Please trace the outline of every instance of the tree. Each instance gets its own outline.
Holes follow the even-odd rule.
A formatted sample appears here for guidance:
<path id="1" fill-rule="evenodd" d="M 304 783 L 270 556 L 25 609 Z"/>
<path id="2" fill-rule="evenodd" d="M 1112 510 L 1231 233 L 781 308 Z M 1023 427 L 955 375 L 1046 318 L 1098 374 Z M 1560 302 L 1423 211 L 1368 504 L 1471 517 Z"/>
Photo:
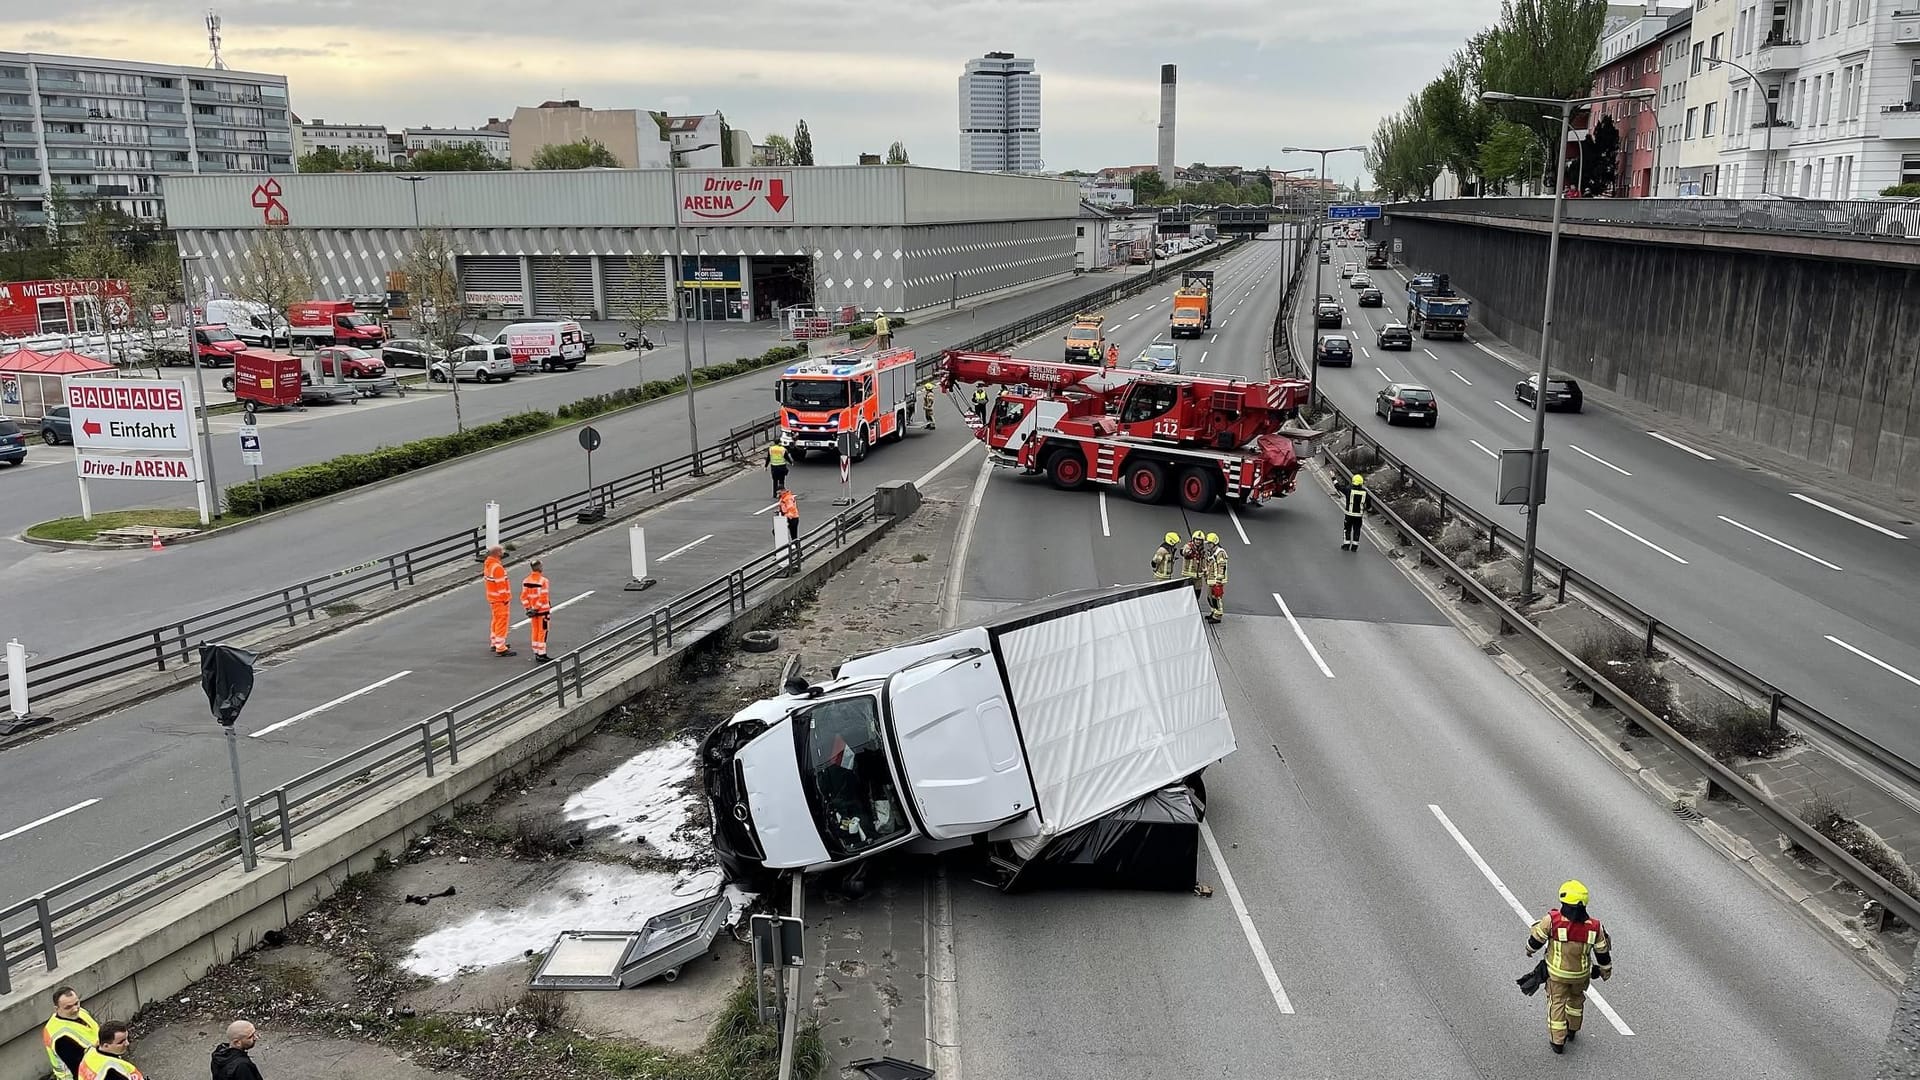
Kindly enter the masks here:
<path id="1" fill-rule="evenodd" d="M 184 298 L 181 275 L 181 264 L 176 252 L 155 246 L 131 263 L 125 277 L 128 287 L 129 332 L 139 335 L 156 377 L 161 377 L 158 347 L 168 330 L 166 318 L 155 319 L 152 313 L 157 306 L 163 313 L 169 305 Z"/>
<path id="2" fill-rule="evenodd" d="M 1137 204 L 1149 204 L 1169 194 L 1168 186 L 1157 171 L 1149 170 L 1134 174 L 1129 183 L 1134 195 L 1134 199 Z"/>
<path id="3" fill-rule="evenodd" d="M 1539 139 L 1531 129 L 1507 120 L 1495 120 L 1476 157 L 1476 170 L 1484 184 L 1503 188 L 1509 183 L 1526 181 L 1530 176 L 1537 184 L 1544 168 L 1552 163 L 1546 161 L 1546 152 Z"/>
<path id="4" fill-rule="evenodd" d="M 282 225 L 267 227 L 259 233 L 256 242 L 241 256 L 232 275 L 224 283 L 226 289 L 234 298 L 262 306 L 269 314 L 284 318 L 292 305 L 312 298 L 315 285 L 311 253 L 303 235 Z M 337 381 L 343 374 L 343 365 L 335 365 L 334 373 Z"/>
<path id="5" fill-rule="evenodd" d="M 909 158 L 902 142 L 896 141 L 891 144 L 887 152 L 886 163 L 890 165 L 903 165 L 910 164 Z"/>
<path id="6" fill-rule="evenodd" d="M 598 167 L 605 168 L 618 168 L 619 163 L 610 150 L 592 138 L 584 138 L 576 142 L 543 146 L 532 158 L 531 167 L 537 170 L 572 170 Z"/>
<path id="7" fill-rule="evenodd" d="M 298 171 L 304 173 L 357 172 L 372 172 L 391 171 L 392 165 L 365 148 L 354 147 L 342 152 L 329 147 L 320 147 L 310 152 L 300 156 L 296 163 Z"/>
<path id="8" fill-rule="evenodd" d="M 1608 5 L 1604 0 L 1505 0 L 1500 21 L 1486 34 L 1480 56 L 1482 89 L 1559 99 L 1582 96 L 1590 92 L 1595 48 L 1603 29 Z M 1557 125 L 1542 119 L 1540 107 L 1526 103 L 1503 103 L 1495 107 L 1507 119 L 1528 127 L 1550 140 L 1558 136 Z"/>
<path id="9" fill-rule="evenodd" d="M 788 166 L 796 164 L 795 148 L 792 142 L 783 135 L 774 134 L 767 136 L 764 146 L 764 164 L 768 166 Z"/>
<path id="10" fill-rule="evenodd" d="M 579 318 L 588 313 L 583 311 L 567 259 L 564 255 L 550 254 L 544 261 L 553 282 L 553 299 L 558 306 L 563 317 Z"/>
<path id="11" fill-rule="evenodd" d="M 1598 123 L 1580 144 L 1581 164 L 1579 175 L 1582 195 L 1590 197 L 1610 193 L 1617 178 L 1618 166 L 1619 134 L 1611 114 L 1603 114 Z"/>
<path id="12" fill-rule="evenodd" d="M 474 323 L 474 314 L 467 304 L 459 279 L 457 264 L 458 251 L 449 232 L 444 229 L 429 228 L 420 230 L 417 242 L 404 261 L 412 307 L 412 323 L 420 337 L 435 346 L 451 349 L 456 335 L 467 332 Z M 464 431 L 458 378 L 449 378 L 457 432 Z"/>
<path id="13" fill-rule="evenodd" d="M 130 358 L 129 314 L 122 301 L 111 300 L 106 293 L 106 281 L 125 281 L 131 276 L 134 265 L 121 236 L 115 230 L 116 220 L 126 216 L 102 207 L 89 214 L 70 230 L 70 243 L 63 253 L 60 270 L 64 276 L 85 282 L 95 317 L 101 320 L 109 354 L 117 363 L 126 364 Z M 116 349 L 115 330 L 120 331 Z"/>
<path id="14" fill-rule="evenodd" d="M 636 341 L 646 341 L 648 328 L 664 319 L 667 313 L 665 306 L 648 301 L 639 284 L 658 272 L 656 267 L 644 263 L 630 254 L 627 259 L 628 293 L 623 297 L 611 297 L 613 310 L 609 313 L 630 330 Z M 637 381 L 644 381 L 643 366 L 637 358 L 635 366 Z"/>
<path id="15" fill-rule="evenodd" d="M 76 239 L 76 228 L 82 221 L 83 213 L 65 184 L 56 182 L 49 187 L 46 198 L 47 216 L 46 234 L 50 244 L 62 261 Z"/>
<path id="16" fill-rule="evenodd" d="M 796 126 L 792 142 L 795 166 L 813 166 L 815 162 L 811 135 L 806 120 L 800 119 Z"/>
<path id="17" fill-rule="evenodd" d="M 490 171 L 505 169 L 506 165 L 477 141 L 455 146 L 429 147 L 414 152 L 409 160 L 409 169 L 425 172 Z"/>

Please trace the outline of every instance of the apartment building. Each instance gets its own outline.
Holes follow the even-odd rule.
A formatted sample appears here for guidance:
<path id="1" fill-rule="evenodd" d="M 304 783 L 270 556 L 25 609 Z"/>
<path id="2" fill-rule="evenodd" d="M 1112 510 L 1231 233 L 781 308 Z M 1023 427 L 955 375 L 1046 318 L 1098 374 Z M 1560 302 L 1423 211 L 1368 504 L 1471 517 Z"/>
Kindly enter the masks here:
<path id="1" fill-rule="evenodd" d="M 298 158 L 322 149 L 328 149 L 344 156 L 354 151 L 360 151 L 383 163 L 389 160 L 391 139 L 388 129 L 383 125 L 332 124 L 321 118 L 303 122 L 297 115 L 293 119 L 293 127 L 296 164 Z"/>
<path id="2" fill-rule="evenodd" d="M 1721 158 L 1729 193 L 1752 197 L 1765 189 L 1768 193 L 1827 199 L 1873 198 L 1888 185 L 1920 182 L 1920 5 L 1908 0 L 1720 0 L 1737 6 L 1729 59 L 1747 70 L 1729 69 L 1725 98 L 1728 115 L 1739 119 L 1722 137 Z M 1775 104 L 1770 123 L 1768 98 Z"/>
<path id="3" fill-rule="evenodd" d="M 1672 194 L 1726 197 L 1720 152 L 1725 135 L 1728 77 L 1736 72 L 1727 64 L 1709 64 L 1706 60 L 1730 58 L 1738 0 L 1694 0 L 1689 41 L 1685 60 L 1687 80 L 1684 106 L 1681 111 L 1679 139 L 1665 145 L 1667 164 L 1673 168 Z"/>
<path id="4" fill-rule="evenodd" d="M 1690 4 L 1667 20 L 1657 42 L 1660 53 L 1660 93 L 1657 102 L 1658 138 L 1654 164 L 1656 177 L 1655 196 L 1664 198 L 1676 197 L 1679 193 L 1684 168 L 1677 163 L 1679 146 L 1682 136 L 1689 78 L 1693 9 Z"/>
<path id="5" fill-rule="evenodd" d="M 546 146 L 593 139 L 607 148 L 621 168 L 667 168 L 670 149 L 658 115 L 644 110 L 583 108 L 577 99 L 542 102 L 541 106 L 517 108 L 508 126 L 512 165 L 516 168 L 530 168 L 533 158 Z"/>
<path id="6" fill-rule="evenodd" d="M 1669 19 L 1679 13 L 1678 9 L 1649 4 L 1640 13 L 1612 21 L 1601 42 L 1600 61 L 1590 92 L 1596 96 L 1649 88 L 1658 89 L 1662 83 L 1663 59 L 1662 43 Z M 1656 193 L 1655 166 L 1661 139 L 1659 116 L 1661 102 L 1656 98 L 1599 102 L 1590 109 L 1588 132 L 1604 117 L 1612 117 L 1619 139 L 1616 176 L 1612 194 L 1618 197 L 1647 197 Z"/>
<path id="7" fill-rule="evenodd" d="M 137 219 L 163 220 L 166 176 L 177 174 L 292 171 L 293 147 L 286 78 L 278 75 L 108 59 L 0 52 L 0 214 L 22 225 L 45 225 L 49 211 L 48 196 L 58 187 L 80 207 L 108 205 Z"/>
<path id="8" fill-rule="evenodd" d="M 421 150 L 477 145 L 504 166 L 511 161 L 510 137 L 507 131 L 484 127 L 472 129 L 406 128 L 403 132 L 404 147 L 408 156 Z"/>

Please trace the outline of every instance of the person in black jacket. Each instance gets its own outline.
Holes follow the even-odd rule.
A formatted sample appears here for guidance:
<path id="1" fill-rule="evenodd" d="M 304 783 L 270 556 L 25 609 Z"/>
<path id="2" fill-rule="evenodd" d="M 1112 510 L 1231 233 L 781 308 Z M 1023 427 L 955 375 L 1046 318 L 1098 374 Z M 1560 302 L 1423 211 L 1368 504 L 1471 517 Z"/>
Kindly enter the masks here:
<path id="1" fill-rule="evenodd" d="M 211 1080 L 262 1080 L 262 1074 L 246 1052 L 258 1044 L 257 1032 L 254 1025 L 244 1020 L 235 1020 L 227 1028 L 227 1041 L 213 1048 L 211 1059 Z"/>

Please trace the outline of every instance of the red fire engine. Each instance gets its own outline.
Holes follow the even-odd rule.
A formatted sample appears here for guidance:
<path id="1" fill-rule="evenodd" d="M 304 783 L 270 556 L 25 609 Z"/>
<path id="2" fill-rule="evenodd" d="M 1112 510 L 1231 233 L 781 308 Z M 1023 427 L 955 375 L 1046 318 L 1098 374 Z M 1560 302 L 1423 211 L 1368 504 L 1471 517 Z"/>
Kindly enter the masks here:
<path id="1" fill-rule="evenodd" d="M 0 283 L 0 337 L 31 337 L 39 335 L 97 333 L 112 325 L 123 325 L 127 322 L 128 287 L 125 281 L 114 279 L 67 279 Z"/>
<path id="2" fill-rule="evenodd" d="M 913 400 L 916 354 L 912 349 L 898 348 L 870 354 L 852 350 L 815 357 L 787 366 L 776 389 L 780 410 L 781 439 L 798 462 L 812 449 L 837 453 L 845 441 L 846 451 L 854 461 L 862 460 L 873 443 L 903 437 Z"/>
<path id="3" fill-rule="evenodd" d="M 1153 504 L 1174 496 L 1188 511 L 1207 512 L 1223 497 L 1244 508 L 1292 493 L 1299 466 L 1293 440 L 1315 438 L 1313 430 L 1286 423 L 1306 399 L 1308 383 L 1291 379 L 1256 381 L 1234 377 L 1165 375 L 1146 371 L 1090 368 L 987 353 L 949 352 L 940 361 L 943 389 L 960 382 L 1005 385 L 987 422 L 976 429 L 997 464 L 1016 466 L 1027 474 L 1045 474 L 1059 489 L 1074 490 L 1091 483 L 1121 486 L 1134 500 Z"/>

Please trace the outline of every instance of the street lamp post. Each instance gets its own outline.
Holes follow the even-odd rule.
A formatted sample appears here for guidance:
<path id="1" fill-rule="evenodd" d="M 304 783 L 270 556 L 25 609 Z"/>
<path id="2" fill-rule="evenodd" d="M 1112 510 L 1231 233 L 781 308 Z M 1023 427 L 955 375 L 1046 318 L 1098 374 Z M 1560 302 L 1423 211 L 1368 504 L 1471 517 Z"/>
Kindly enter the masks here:
<path id="1" fill-rule="evenodd" d="M 185 344 L 191 357 L 196 385 L 202 444 L 202 454 L 207 472 L 206 482 L 210 507 L 205 511 L 214 521 L 222 517 L 222 501 L 216 473 L 205 392 L 204 371 L 196 338 L 198 328 L 189 283 L 192 263 L 199 261 L 201 256 L 182 254 L 180 258 L 182 277 L 182 291 L 185 310 Z"/>
<path id="2" fill-rule="evenodd" d="M 1563 100 L 1487 91 L 1480 96 L 1486 102 L 1525 102 L 1559 108 L 1559 152 L 1557 156 L 1538 369 L 1533 395 L 1532 437 L 1521 587 L 1522 604 L 1533 598 L 1538 525 L 1546 472 L 1544 449 L 1546 387 L 1548 378 L 1557 263 L 1564 207 L 1565 145 L 1572 112 L 1578 107 L 1609 100 L 1650 98 L 1658 92 L 1652 88 L 1641 88 L 1629 92 Z"/>
<path id="3" fill-rule="evenodd" d="M 427 251 L 422 231 L 418 197 L 419 185 L 429 180 L 429 176 L 400 175 L 398 178 L 408 183 L 412 202 L 414 238 L 418 250 L 430 254 L 437 254 Z M 456 432 L 462 432 L 464 428 L 458 385 L 458 366 L 455 360 L 450 339 L 442 346 L 447 348 L 448 382 L 451 389 L 456 421 Z M 436 343 L 429 337 L 426 342 L 428 358 L 429 378 L 431 383 L 432 350 Z M 435 329 L 443 327 L 445 317 L 435 304 Z M 409 282 L 412 306 L 417 308 L 419 304 L 418 290 Z M 417 327 L 421 320 L 416 316 L 414 322 Z"/>
<path id="4" fill-rule="evenodd" d="M 1327 202 L 1326 195 L 1326 159 L 1329 154 L 1339 152 L 1366 152 L 1365 146 L 1352 146 L 1332 148 L 1305 148 L 1289 146 L 1281 148 L 1283 153 L 1319 154 L 1319 192 L 1324 206 Z M 1307 401 L 1310 409 L 1317 399 L 1318 337 L 1317 332 L 1314 336 L 1315 347 L 1310 350 L 1309 390 Z M 1322 264 L 1315 252 L 1315 286 L 1316 306 L 1323 287 Z M 1317 240 L 1326 222 L 1322 216 L 1309 231 L 1309 240 Z"/>
<path id="5" fill-rule="evenodd" d="M 1769 193 L 1772 158 L 1772 133 L 1775 123 L 1775 104 L 1766 87 L 1752 71 L 1743 65 L 1724 58 L 1702 57 L 1707 64 L 1715 66 L 1722 64 L 1733 67 L 1745 74 L 1762 94 L 1765 117 L 1764 152 L 1764 164 L 1760 193 L 1764 195 Z"/>
<path id="6" fill-rule="evenodd" d="M 709 143 L 677 150 L 670 148 L 669 175 L 673 207 L 673 294 L 677 315 L 682 325 L 683 349 L 683 378 L 689 429 L 692 475 L 703 475 L 698 436 L 691 346 L 691 332 L 688 323 L 691 296 L 685 286 L 684 265 L 685 243 L 680 221 L 681 203 L 678 182 L 678 165 L 673 160 L 683 155 L 711 148 L 718 144 Z M 704 322 L 702 328 L 703 350 L 705 341 Z M 635 363 L 644 364 L 644 358 L 637 358 Z"/>

